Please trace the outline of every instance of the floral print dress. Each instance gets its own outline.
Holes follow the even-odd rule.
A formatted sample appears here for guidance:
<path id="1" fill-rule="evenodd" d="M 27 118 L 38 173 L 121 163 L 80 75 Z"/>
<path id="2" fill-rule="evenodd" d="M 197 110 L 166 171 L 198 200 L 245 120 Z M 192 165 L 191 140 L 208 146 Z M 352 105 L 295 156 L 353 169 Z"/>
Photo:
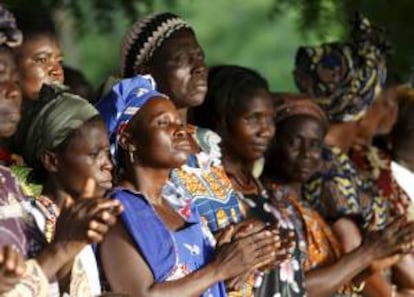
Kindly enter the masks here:
<path id="1" fill-rule="evenodd" d="M 264 296 L 287 297 L 306 296 L 303 266 L 303 262 L 305 257 L 306 244 L 301 232 L 295 231 L 295 224 L 287 208 L 290 207 L 286 204 L 282 204 L 273 202 L 270 195 L 274 194 L 262 189 L 261 194 L 243 194 L 239 193 L 240 200 L 244 206 L 246 218 L 255 218 L 270 225 L 278 223 L 283 233 L 284 232 L 294 231 L 295 235 L 295 247 L 292 253 L 293 255 L 292 259 L 284 261 L 279 265 L 263 273 L 256 281 L 254 296 L 259 297 Z"/>

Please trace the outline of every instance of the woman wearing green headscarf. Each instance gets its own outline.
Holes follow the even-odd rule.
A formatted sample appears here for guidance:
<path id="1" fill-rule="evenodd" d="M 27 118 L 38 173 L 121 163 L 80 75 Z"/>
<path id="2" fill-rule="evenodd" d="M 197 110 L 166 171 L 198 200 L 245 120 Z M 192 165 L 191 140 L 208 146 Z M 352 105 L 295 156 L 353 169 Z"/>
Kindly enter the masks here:
<path id="1" fill-rule="evenodd" d="M 43 86 L 38 101 L 30 103 L 23 116 L 23 120 L 18 131 L 17 143 L 25 160 L 34 170 L 33 178 L 43 186 L 42 194 L 37 198 L 32 200 L 30 211 L 36 220 L 37 226 L 44 234 L 44 240 L 47 245 L 53 243 L 55 238 L 68 231 L 60 229 L 59 222 L 65 219 L 64 213 L 68 205 L 75 204 L 76 217 L 71 219 L 72 223 L 77 225 L 71 234 L 78 238 L 78 244 L 71 250 L 72 258 L 59 272 L 57 276 L 59 282 L 54 284 L 61 292 L 67 292 L 72 296 L 98 296 L 101 292 L 99 277 L 97 267 L 92 249 L 89 244 L 100 242 L 115 221 L 122 208 L 119 201 L 95 197 L 104 197 L 105 193 L 112 188 L 112 165 L 109 155 L 109 143 L 105 126 L 96 109 L 85 100 L 57 87 Z M 81 234 L 87 230 L 86 237 Z M 36 254 L 37 250 L 31 251 Z"/>

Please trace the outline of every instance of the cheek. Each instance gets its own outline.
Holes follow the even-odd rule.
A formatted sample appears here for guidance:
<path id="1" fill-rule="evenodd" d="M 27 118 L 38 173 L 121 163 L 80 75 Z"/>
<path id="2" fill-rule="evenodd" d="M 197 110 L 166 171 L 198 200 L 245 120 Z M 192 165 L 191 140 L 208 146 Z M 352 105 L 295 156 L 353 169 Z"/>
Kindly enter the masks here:
<path id="1" fill-rule="evenodd" d="M 47 71 L 43 68 L 39 66 L 35 65 L 26 65 L 20 69 L 21 77 L 20 81 L 23 89 L 27 97 L 32 97 L 39 92 L 41 87 L 44 82 L 47 82 Z"/>
<path id="2" fill-rule="evenodd" d="M 71 158 L 73 159 L 62 164 L 60 171 L 63 173 L 63 178 L 68 180 L 72 184 L 69 186 L 75 187 L 77 191 L 82 189 L 88 178 L 95 178 L 94 173 L 94 164 L 89 157 L 78 156 Z"/>
<path id="3" fill-rule="evenodd" d="M 186 91 L 191 77 L 190 68 L 188 67 L 182 67 L 177 69 L 170 74 L 172 74 L 169 80 L 171 88 L 174 92 L 181 93 Z"/>

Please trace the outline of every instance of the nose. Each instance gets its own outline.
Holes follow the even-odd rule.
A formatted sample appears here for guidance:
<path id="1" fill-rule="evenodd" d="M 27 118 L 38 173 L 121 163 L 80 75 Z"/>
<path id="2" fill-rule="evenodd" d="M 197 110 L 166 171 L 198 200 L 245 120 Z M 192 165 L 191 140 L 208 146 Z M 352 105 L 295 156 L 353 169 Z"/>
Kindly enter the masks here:
<path id="1" fill-rule="evenodd" d="M 176 129 L 174 133 L 174 136 L 178 138 L 186 138 L 187 136 L 187 131 L 185 125 L 179 124 L 180 125 L 176 125 Z"/>
<path id="2" fill-rule="evenodd" d="M 63 83 L 64 78 L 63 75 L 63 70 L 62 66 L 60 62 L 55 62 L 51 63 L 49 71 L 49 76 L 53 78 L 53 80 L 56 80 L 62 83 Z"/>
<path id="3" fill-rule="evenodd" d="M 8 82 L 6 83 L 2 83 L 0 86 L 0 90 L 1 96 L 7 100 L 9 100 L 13 101 L 18 105 L 20 106 L 22 97 L 20 88 L 14 83 L 12 82 Z"/>
<path id="4" fill-rule="evenodd" d="M 108 171 L 112 172 L 113 168 L 113 164 L 111 158 L 108 154 L 106 154 L 103 161 L 103 169 Z"/>
<path id="5" fill-rule="evenodd" d="M 194 62 L 195 64 L 195 66 L 193 70 L 193 74 L 201 75 L 205 75 L 207 78 L 207 67 L 205 63 L 205 60 L 203 56 L 200 56 L 196 57 Z"/>
<path id="6" fill-rule="evenodd" d="M 259 132 L 259 136 L 263 138 L 272 139 L 275 133 L 275 127 L 274 123 L 273 118 L 269 119 L 263 119 L 260 124 Z"/>

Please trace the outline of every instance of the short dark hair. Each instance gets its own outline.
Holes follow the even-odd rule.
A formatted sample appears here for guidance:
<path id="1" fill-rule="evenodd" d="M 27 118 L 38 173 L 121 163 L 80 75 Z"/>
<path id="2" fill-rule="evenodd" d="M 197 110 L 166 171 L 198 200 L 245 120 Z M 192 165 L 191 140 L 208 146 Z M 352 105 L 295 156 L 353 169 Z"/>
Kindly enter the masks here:
<path id="1" fill-rule="evenodd" d="M 262 89 L 269 91 L 269 86 L 267 81 L 257 72 L 249 68 L 233 65 L 221 65 L 210 68 L 208 76 L 208 89 L 204 103 L 200 106 L 194 108 L 191 116 L 194 123 L 199 126 L 215 130 L 224 127 L 218 127 L 218 122 L 223 124 L 239 111 L 257 90 Z"/>
<path id="2" fill-rule="evenodd" d="M 17 22 L 19 28 L 23 34 L 23 42 L 39 35 L 44 35 L 57 36 L 55 25 L 53 21 L 52 17 L 46 8 L 39 8 L 35 10 L 26 9 L 22 8 L 17 8 L 12 10 Z"/>

